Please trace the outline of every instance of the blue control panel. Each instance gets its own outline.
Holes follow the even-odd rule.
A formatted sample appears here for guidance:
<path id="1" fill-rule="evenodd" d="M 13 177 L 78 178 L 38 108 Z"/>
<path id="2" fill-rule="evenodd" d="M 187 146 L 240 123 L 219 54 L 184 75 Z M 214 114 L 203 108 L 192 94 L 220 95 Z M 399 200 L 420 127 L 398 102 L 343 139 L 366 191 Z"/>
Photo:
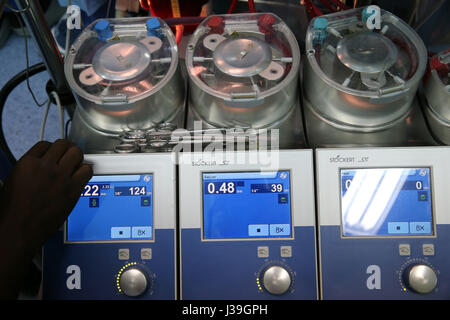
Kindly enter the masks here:
<path id="1" fill-rule="evenodd" d="M 44 247 L 43 276 L 43 296 L 47 299 L 176 299 L 175 213 L 174 167 L 169 166 L 167 156 L 144 155 L 86 155 L 85 160 L 93 163 L 94 175 L 84 189 L 77 203 L 68 218 L 64 229 L 58 232 Z M 121 172 L 117 169 L 121 167 L 127 162 L 132 170 L 143 170 L 140 172 Z M 154 196 L 157 187 L 160 193 L 160 198 Z"/>
<path id="2" fill-rule="evenodd" d="M 450 148 L 426 147 L 417 148 L 317 149 L 317 184 L 321 274 L 321 299 L 450 299 L 450 275 L 447 271 L 450 267 L 447 253 L 450 240 L 450 221 L 447 214 L 450 204 L 448 193 L 450 177 Z"/>
<path id="3" fill-rule="evenodd" d="M 280 158 L 278 165 L 274 168 L 262 170 L 258 163 L 251 163 L 250 159 L 259 154 L 243 153 L 234 153 L 227 156 L 227 163 L 216 159 L 214 154 L 183 154 L 180 163 L 180 243 L 181 299 L 193 300 L 226 299 L 296 300 L 303 299 L 313 300 L 318 298 L 318 290 L 316 256 L 312 154 L 310 150 L 296 150 L 294 151 L 283 151 L 273 155 Z M 209 163 L 207 167 L 197 166 L 196 163 Z M 243 160 L 247 155 L 248 161 Z"/>

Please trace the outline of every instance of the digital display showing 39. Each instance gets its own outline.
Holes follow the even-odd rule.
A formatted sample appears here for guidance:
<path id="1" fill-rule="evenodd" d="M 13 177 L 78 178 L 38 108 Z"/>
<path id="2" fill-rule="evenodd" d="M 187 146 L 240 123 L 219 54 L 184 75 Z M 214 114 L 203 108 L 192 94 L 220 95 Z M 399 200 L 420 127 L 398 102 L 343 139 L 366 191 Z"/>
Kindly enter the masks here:
<path id="1" fill-rule="evenodd" d="M 216 173 L 203 173 L 203 231 L 204 239 L 223 239 L 292 237 L 290 186 L 290 171 L 274 171 L 272 172 L 238 172 Z"/>

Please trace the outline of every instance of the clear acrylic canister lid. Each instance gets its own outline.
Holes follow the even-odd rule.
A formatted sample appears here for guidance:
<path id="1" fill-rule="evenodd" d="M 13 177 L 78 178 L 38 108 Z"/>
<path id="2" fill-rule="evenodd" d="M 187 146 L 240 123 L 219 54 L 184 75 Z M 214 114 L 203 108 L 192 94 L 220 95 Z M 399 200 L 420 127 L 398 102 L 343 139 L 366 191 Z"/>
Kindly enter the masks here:
<path id="1" fill-rule="evenodd" d="M 128 18 L 124 19 L 104 19 L 95 21 L 83 31 L 70 50 L 65 63 L 65 73 L 71 87 L 78 95 L 97 104 L 110 103 L 127 103 L 142 99 L 159 90 L 170 78 L 175 72 L 178 61 L 177 48 L 174 36 L 170 29 L 164 21 L 158 18 Z"/>
<path id="2" fill-rule="evenodd" d="M 204 20 L 196 30 L 187 48 L 186 59 L 187 70 L 192 81 L 203 90 L 214 96 L 225 100 L 242 99 L 259 99 L 278 91 L 283 84 L 288 82 L 298 74 L 300 55 L 297 41 L 285 23 L 278 16 L 268 13 L 240 14 L 211 16 Z"/>
<path id="3" fill-rule="evenodd" d="M 351 94 L 369 97 L 376 97 L 390 92 L 401 91 L 416 85 L 424 73 L 426 61 L 426 52 L 423 42 L 414 31 L 406 23 L 387 11 L 380 10 L 380 27 L 369 27 L 367 7 L 351 10 L 314 18 L 310 23 L 307 31 L 306 44 L 307 57 L 316 74 L 330 85 L 340 90 Z"/>

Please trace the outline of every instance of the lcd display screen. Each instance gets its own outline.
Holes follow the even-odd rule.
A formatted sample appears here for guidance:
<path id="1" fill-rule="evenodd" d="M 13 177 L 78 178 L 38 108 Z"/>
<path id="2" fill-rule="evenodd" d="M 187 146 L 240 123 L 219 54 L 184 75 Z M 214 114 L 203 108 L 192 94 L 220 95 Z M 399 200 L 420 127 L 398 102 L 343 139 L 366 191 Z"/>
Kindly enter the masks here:
<path id="1" fill-rule="evenodd" d="M 246 172 L 206 173 L 202 174 L 203 181 L 202 185 L 203 191 L 203 239 L 234 239 L 257 238 L 287 238 L 292 237 L 290 181 L 290 171 L 274 171 L 272 172 Z"/>
<path id="2" fill-rule="evenodd" d="M 342 234 L 344 237 L 349 236 L 428 236 L 434 234 L 432 211 L 432 194 L 430 178 L 430 168 L 367 168 L 363 169 L 344 169 L 340 170 Z"/>
<path id="3" fill-rule="evenodd" d="M 112 175 L 94 176 L 85 187 L 78 202 L 67 220 L 66 238 L 68 242 L 89 241 L 151 240 L 153 239 L 153 174 L 141 174 L 139 175 Z"/>

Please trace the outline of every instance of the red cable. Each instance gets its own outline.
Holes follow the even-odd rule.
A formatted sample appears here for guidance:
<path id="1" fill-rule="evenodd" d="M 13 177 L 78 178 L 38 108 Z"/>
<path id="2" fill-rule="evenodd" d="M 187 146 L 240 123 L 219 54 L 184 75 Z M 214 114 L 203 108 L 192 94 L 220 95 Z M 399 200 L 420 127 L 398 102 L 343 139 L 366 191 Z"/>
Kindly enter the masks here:
<path id="1" fill-rule="evenodd" d="M 231 4 L 227 12 L 227 14 L 229 14 L 233 13 L 234 10 L 238 0 L 232 0 Z M 254 0 L 248 0 L 249 11 L 252 13 L 254 13 L 256 12 L 254 2 Z"/>
<path id="2" fill-rule="evenodd" d="M 248 0 L 248 4 L 250 12 L 252 13 L 256 12 L 255 10 L 254 1 L 252 0 Z"/>
<path id="3" fill-rule="evenodd" d="M 314 17 L 323 15 L 323 13 L 313 4 L 311 0 L 304 0 L 304 4 L 307 10 L 310 17 L 310 19 L 314 18 Z"/>
<path id="4" fill-rule="evenodd" d="M 229 14 L 231 14 L 233 12 L 238 0 L 232 0 L 231 4 L 227 12 Z"/>
<path id="5" fill-rule="evenodd" d="M 149 6 L 147 2 L 147 0 L 139 0 L 139 2 L 142 8 L 146 10 L 149 10 Z"/>
<path id="6" fill-rule="evenodd" d="M 177 25 L 175 26 L 176 32 L 176 43 L 179 45 L 183 36 L 184 30 L 184 26 L 182 25 Z"/>
<path id="7" fill-rule="evenodd" d="M 156 17 L 156 13 L 153 10 L 150 3 L 151 3 L 151 0 L 139 0 L 139 2 L 142 8 L 149 11 L 150 13 L 151 11 L 151 15 Z"/>

